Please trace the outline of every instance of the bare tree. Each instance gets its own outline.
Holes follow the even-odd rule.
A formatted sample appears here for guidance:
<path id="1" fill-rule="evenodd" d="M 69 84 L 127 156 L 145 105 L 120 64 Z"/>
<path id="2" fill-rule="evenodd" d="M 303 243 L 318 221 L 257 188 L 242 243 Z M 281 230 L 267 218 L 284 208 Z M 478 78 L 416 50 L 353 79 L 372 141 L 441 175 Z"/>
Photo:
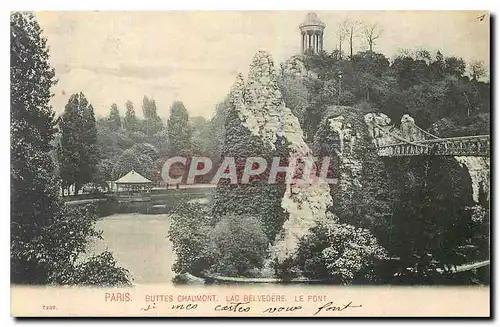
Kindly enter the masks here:
<path id="1" fill-rule="evenodd" d="M 486 70 L 482 61 L 480 61 L 474 60 L 476 61 L 472 61 L 469 66 L 469 74 L 471 75 L 472 79 L 476 81 L 482 77 L 486 75 Z"/>
<path id="2" fill-rule="evenodd" d="M 339 44 L 339 50 L 338 48 L 339 54 L 339 59 L 342 60 L 342 45 L 348 35 L 348 30 L 349 22 L 347 19 L 339 23 L 337 32 L 337 36 Z"/>
<path id="3" fill-rule="evenodd" d="M 359 28 L 360 22 L 358 21 L 346 20 L 344 26 L 345 30 L 345 34 L 348 40 L 350 48 L 350 57 L 352 61 L 353 55 L 353 43 L 354 39 L 357 35 Z"/>
<path id="4" fill-rule="evenodd" d="M 382 28 L 377 24 L 376 23 L 374 24 L 364 24 L 363 29 L 363 34 L 367 42 L 369 47 L 369 51 L 372 53 L 375 42 L 380 36 L 382 32 Z"/>

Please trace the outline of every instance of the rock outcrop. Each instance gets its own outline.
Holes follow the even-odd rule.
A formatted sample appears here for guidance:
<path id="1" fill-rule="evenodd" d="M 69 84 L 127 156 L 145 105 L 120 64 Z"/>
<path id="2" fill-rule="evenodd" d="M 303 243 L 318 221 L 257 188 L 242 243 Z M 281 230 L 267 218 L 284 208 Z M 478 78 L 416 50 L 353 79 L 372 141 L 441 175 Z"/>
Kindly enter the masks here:
<path id="1" fill-rule="evenodd" d="M 412 141 L 418 141 L 426 139 L 423 133 L 420 129 L 419 129 L 415 123 L 415 121 L 410 115 L 406 114 L 402 116 L 401 121 L 400 127 L 401 137 L 407 140 Z"/>
<path id="2" fill-rule="evenodd" d="M 359 133 L 355 133 L 350 123 L 345 122 L 344 116 L 338 116 L 333 118 L 328 118 L 328 125 L 332 133 L 337 133 L 339 136 L 340 149 L 338 154 L 341 175 L 340 176 L 340 188 L 341 192 L 347 192 L 347 190 L 352 190 L 353 186 L 358 188 L 362 187 L 361 181 L 362 167 L 362 161 L 356 155 L 354 149 L 360 139 Z"/>
<path id="3" fill-rule="evenodd" d="M 277 84 L 277 77 L 273 61 L 270 54 L 260 50 L 255 56 L 251 65 L 246 84 L 241 75 L 238 75 L 230 96 L 241 123 L 255 136 L 263 140 L 266 145 L 275 150 L 280 137 L 288 146 L 289 154 L 291 158 L 309 159 L 313 162 L 313 154 L 309 147 L 304 140 L 303 133 L 299 121 L 285 105 Z M 310 228 L 315 226 L 317 221 L 327 220 L 326 210 L 332 203 L 329 186 L 325 181 L 319 179 L 309 187 L 300 187 L 288 184 L 281 205 L 288 214 L 288 220 L 286 220 L 271 249 L 272 256 L 280 262 L 295 253 L 300 238 L 308 233 Z"/>
<path id="4" fill-rule="evenodd" d="M 365 122 L 368 128 L 370 136 L 376 146 L 383 146 L 402 142 L 405 140 L 412 141 L 410 142 L 425 140 L 425 135 L 416 125 L 414 120 L 409 114 L 402 115 L 400 127 L 396 128 L 389 117 L 382 113 L 370 113 L 365 115 Z"/>
<path id="5" fill-rule="evenodd" d="M 294 56 L 281 64 L 281 73 L 287 75 L 291 75 L 295 76 L 299 78 L 306 78 L 308 77 L 313 78 L 317 78 L 316 74 L 306 68 L 303 61 L 302 56 Z"/>
<path id="6" fill-rule="evenodd" d="M 473 157 L 458 156 L 453 157 L 458 161 L 460 165 L 465 166 L 467 169 L 471 178 L 473 194 L 472 195 L 474 202 L 479 203 L 479 196 L 481 191 L 485 194 L 486 200 L 490 201 L 490 158 L 482 157 Z"/>
<path id="7" fill-rule="evenodd" d="M 394 139 L 388 132 L 394 133 L 398 133 L 398 132 L 391 120 L 388 116 L 382 113 L 370 113 L 365 115 L 364 119 L 367 126 L 369 135 L 376 146 L 382 146 L 392 144 L 394 143 Z"/>

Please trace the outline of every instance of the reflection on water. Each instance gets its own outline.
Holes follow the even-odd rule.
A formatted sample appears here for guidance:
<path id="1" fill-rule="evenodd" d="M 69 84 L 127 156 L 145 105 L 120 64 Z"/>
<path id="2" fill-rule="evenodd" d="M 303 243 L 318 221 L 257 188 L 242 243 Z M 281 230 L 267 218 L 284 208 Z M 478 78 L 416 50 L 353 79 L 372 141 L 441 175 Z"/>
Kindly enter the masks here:
<path id="1" fill-rule="evenodd" d="M 171 280 L 174 275 L 170 269 L 175 259 L 171 243 L 168 237 L 168 231 L 170 223 L 170 219 L 168 214 L 153 215 L 147 215 L 134 213 L 132 214 L 119 214 L 102 218 L 96 223 L 96 230 L 103 230 L 103 240 L 97 240 L 88 246 L 88 254 L 97 254 L 106 250 L 112 252 L 119 266 L 128 269 L 132 275 L 134 284 L 155 283 L 171 283 Z"/>

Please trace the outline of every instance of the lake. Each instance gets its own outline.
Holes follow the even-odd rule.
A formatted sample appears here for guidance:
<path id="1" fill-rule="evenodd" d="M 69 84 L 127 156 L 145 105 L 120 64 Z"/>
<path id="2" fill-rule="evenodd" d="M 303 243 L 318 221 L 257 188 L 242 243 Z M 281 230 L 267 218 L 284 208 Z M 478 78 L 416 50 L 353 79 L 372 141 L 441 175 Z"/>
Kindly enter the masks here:
<path id="1" fill-rule="evenodd" d="M 106 250 L 112 252 L 119 266 L 128 269 L 133 278 L 133 284 L 160 283 L 170 283 L 174 275 L 171 269 L 175 259 L 171 242 L 168 237 L 168 232 L 170 224 L 170 219 L 169 214 L 149 215 L 132 213 L 128 214 L 118 214 L 101 218 L 96 225 L 96 230 L 102 230 L 102 235 L 103 239 L 94 241 L 89 245 L 87 255 L 100 253 Z"/>

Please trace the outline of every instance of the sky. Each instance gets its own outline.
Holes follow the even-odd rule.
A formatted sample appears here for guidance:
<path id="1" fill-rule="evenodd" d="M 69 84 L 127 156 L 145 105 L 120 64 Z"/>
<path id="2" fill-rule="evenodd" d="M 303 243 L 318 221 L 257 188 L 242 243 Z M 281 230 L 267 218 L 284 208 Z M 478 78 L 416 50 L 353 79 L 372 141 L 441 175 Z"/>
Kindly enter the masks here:
<path id="1" fill-rule="evenodd" d="M 97 116 L 106 116 L 112 103 L 117 103 L 123 115 L 126 101 L 131 100 L 134 104 L 137 115 L 142 115 L 141 104 L 144 95 L 155 99 L 159 116 L 166 121 L 172 101 L 182 101 L 191 116 L 203 116 L 209 119 L 214 113 L 215 105 L 224 99 L 239 72 L 246 75 L 254 54 L 260 50 L 270 51 L 277 65 L 301 51 L 301 38 L 298 26 L 305 18 L 307 11 L 263 11 L 217 12 L 213 11 L 115 12 L 69 12 L 37 12 L 36 15 L 50 46 L 51 61 L 59 81 L 53 89 L 55 95 L 52 101 L 56 113 L 60 114 L 72 93 L 83 92 L 93 106 Z M 429 50 L 433 55 L 438 49 L 445 55 L 461 56 L 467 63 L 476 60 L 483 61 L 488 71 L 490 64 L 490 48 L 489 15 L 483 20 L 477 19 L 483 12 L 419 11 L 379 11 L 367 12 L 317 11 L 318 16 L 326 25 L 323 49 L 330 52 L 337 47 L 337 31 L 339 23 L 346 19 L 361 21 L 367 24 L 378 24 L 383 30 L 373 49 L 392 59 L 401 49 L 417 50 L 421 48 Z M 366 50 L 367 46 L 360 35 L 355 43 L 354 51 Z"/>

